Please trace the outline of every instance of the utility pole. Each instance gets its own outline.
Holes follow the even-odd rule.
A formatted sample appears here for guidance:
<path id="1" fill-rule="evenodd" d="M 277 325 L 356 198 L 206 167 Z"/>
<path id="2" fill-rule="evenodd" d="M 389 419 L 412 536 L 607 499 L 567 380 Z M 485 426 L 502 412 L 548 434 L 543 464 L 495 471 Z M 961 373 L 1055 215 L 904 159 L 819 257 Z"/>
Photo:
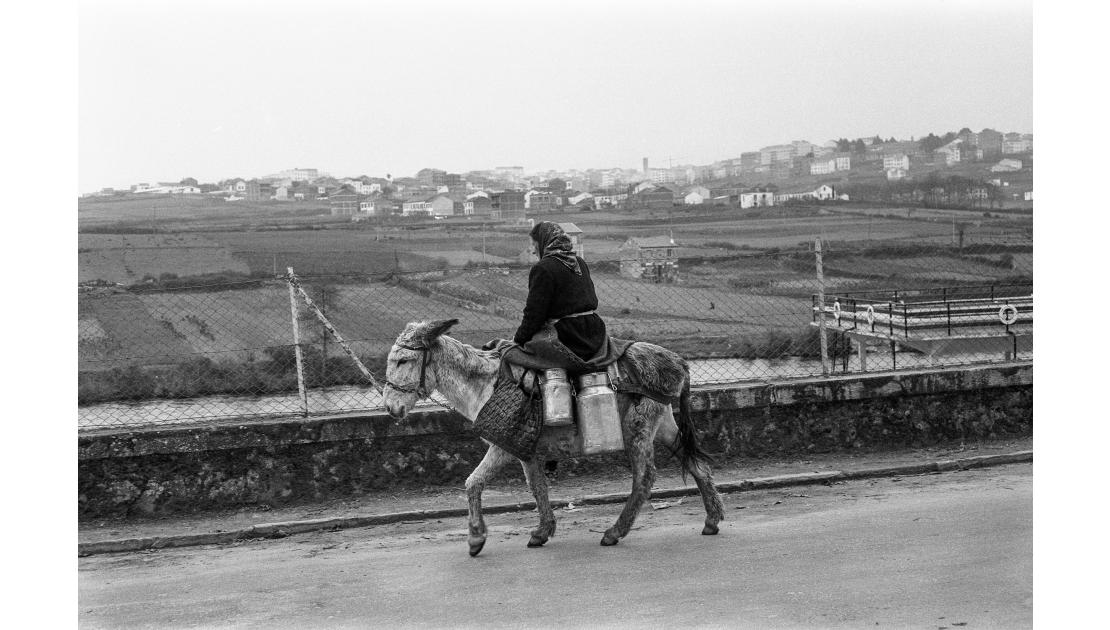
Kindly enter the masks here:
<path id="1" fill-rule="evenodd" d="M 825 317 L 825 282 L 823 268 L 822 238 L 816 238 L 815 243 L 816 267 L 818 286 L 817 312 L 819 335 L 819 340 L 821 357 L 822 373 L 827 376 L 829 372 L 828 342 Z"/>

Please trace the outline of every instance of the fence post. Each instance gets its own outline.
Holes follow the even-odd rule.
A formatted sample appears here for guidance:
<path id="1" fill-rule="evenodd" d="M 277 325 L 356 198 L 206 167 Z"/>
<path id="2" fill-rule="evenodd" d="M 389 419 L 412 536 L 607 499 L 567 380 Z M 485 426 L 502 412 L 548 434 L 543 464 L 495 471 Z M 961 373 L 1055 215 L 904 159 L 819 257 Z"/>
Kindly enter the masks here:
<path id="1" fill-rule="evenodd" d="M 293 280 L 294 276 L 293 267 L 287 267 L 287 282 L 289 293 L 296 367 L 297 374 L 298 390 L 302 403 L 303 416 L 307 417 L 309 413 L 307 395 L 304 381 L 303 360 L 302 349 L 300 343 L 300 339 L 298 317 L 298 310 Z"/>
<path id="2" fill-rule="evenodd" d="M 816 267 L 818 286 L 818 325 L 821 357 L 822 373 L 827 376 L 830 371 L 829 364 L 827 335 L 825 313 L 825 301 L 822 247 L 821 238 L 816 238 L 815 243 Z"/>
<path id="3" fill-rule="evenodd" d="M 296 291 L 305 302 L 328 332 L 332 335 L 343 350 L 372 385 L 380 391 L 382 387 L 364 365 L 352 349 L 349 343 L 343 339 L 339 332 L 301 286 L 290 268 L 288 279 L 291 291 Z"/>

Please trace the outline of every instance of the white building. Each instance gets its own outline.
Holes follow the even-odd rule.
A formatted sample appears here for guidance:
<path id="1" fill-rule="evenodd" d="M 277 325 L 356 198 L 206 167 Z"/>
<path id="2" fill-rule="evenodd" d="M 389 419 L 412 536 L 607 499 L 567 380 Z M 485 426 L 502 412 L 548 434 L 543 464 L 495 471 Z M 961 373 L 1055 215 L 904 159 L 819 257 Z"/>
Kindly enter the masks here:
<path id="1" fill-rule="evenodd" d="M 425 200 L 416 200 L 412 201 L 403 202 L 402 209 L 402 216 L 431 216 L 433 213 L 433 209 L 431 203 Z"/>
<path id="2" fill-rule="evenodd" d="M 303 168 L 295 168 L 280 172 L 280 177 L 289 179 L 293 181 L 310 181 L 318 178 L 319 174 L 317 169 Z"/>
<path id="3" fill-rule="evenodd" d="M 774 205 L 775 198 L 775 194 L 771 192 L 761 191 L 752 191 L 750 192 L 742 192 L 739 196 L 739 202 L 740 208 L 744 209 L 756 207 L 768 207 Z"/>
<path id="4" fill-rule="evenodd" d="M 943 160 L 946 165 L 950 166 L 960 162 L 962 153 L 959 139 L 954 141 L 935 150 L 934 156 Z"/>
<path id="5" fill-rule="evenodd" d="M 786 201 L 793 200 L 812 200 L 823 201 L 835 199 L 835 192 L 833 188 L 825 183 L 814 189 L 788 189 L 775 194 L 774 197 L 774 203 L 779 204 Z"/>
<path id="6" fill-rule="evenodd" d="M 1032 134 L 1006 134 L 1002 144 L 1002 150 L 1003 154 L 1012 154 L 1029 153 L 1033 151 L 1033 141 Z"/>
<path id="7" fill-rule="evenodd" d="M 810 174 L 820 175 L 824 174 L 828 174 L 839 171 L 850 170 L 851 166 L 851 159 L 850 154 L 842 153 L 835 153 L 833 154 L 827 154 L 819 158 L 815 158 L 810 165 Z"/>
<path id="8" fill-rule="evenodd" d="M 896 169 L 900 169 L 905 171 L 909 171 L 909 156 L 903 153 L 895 153 L 893 154 L 885 154 L 883 157 L 883 166 L 884 170 Z"/>

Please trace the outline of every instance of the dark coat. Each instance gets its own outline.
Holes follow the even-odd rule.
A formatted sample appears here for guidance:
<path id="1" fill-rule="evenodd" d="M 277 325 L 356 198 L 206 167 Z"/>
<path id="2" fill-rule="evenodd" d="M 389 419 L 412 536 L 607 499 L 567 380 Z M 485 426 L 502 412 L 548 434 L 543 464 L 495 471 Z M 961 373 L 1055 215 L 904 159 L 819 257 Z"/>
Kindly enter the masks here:
<path id="1" fill-rule="evenodd" d="M 529 278 L 529 292 L 524 308 L 522 321 L 514 336 L 514 343 L 523 344 L 531 340 L 547 321 L 597 309 L 598 302 L 588 266 L 582 258 L 577 257 L 582 274 L 577 275 L 554 257 L 545 257 L 532 266 Z M 582 359 L 592 358 L 607 340 L 605 324 L 597 314 L 563 319 L 554 325 L 560 342 Z"/>

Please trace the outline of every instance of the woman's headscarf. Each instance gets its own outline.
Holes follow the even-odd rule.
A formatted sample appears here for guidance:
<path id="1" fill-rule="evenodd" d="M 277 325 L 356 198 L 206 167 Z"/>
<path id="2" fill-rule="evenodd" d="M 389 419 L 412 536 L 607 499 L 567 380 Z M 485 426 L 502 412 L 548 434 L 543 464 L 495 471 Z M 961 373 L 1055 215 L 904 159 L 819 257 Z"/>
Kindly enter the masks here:
<path id="1" fill-rule="evenodd" d="M 581 270 L 574 252 L 572 242 L 561 226 L 556 223 L 548 221 L 542 221 L 534 226 L 530 233 L 531 238 L 541 245 L 541 258 L 553 257 L 577 275 L 581 275 Z"/>

